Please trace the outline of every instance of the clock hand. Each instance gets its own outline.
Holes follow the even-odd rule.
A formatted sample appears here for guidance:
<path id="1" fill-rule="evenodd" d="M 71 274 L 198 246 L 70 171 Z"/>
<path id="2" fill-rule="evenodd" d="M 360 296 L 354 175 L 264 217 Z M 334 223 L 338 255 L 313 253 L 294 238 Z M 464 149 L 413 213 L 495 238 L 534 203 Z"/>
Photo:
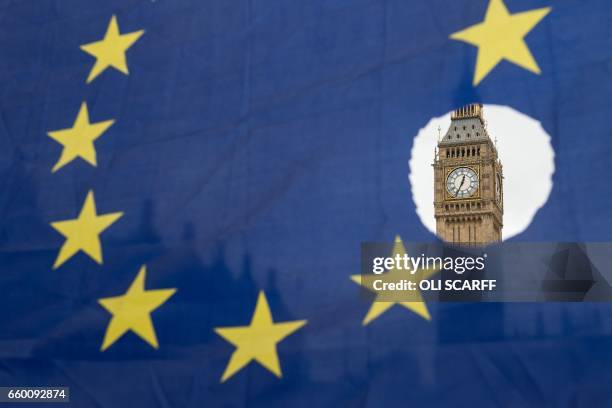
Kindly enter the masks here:
<path id="1" fill-rule="evenodd" d="M 463 185 L 465 181 L 465 175 L 463 175 L 461 183 L 459 187 L 459 191 Z"/>

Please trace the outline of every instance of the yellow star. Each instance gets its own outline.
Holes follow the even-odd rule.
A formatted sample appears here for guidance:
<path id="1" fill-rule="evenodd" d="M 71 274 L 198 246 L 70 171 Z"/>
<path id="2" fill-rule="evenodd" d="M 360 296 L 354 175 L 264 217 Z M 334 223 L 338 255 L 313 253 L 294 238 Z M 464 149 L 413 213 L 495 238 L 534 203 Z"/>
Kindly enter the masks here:
<path id="1" fill-rule="evenodd" d="M 432 320 L 426 304 L 422 299 L 421 291 L 416 291 L 413 296 L 419 300 L 400 302 L 374 300 L 362 323 L 365 326 L 378 317 L 394 305 L 398 304 L 410 310 L 427 320 Z M 359 285 L 363 285 L 365 288 L 372 289 L 372 283 L 368 280 L 380 279 L 380 276 L 375 275 L 364 277 L 360 274 L 350 276 L 352 280 Z M 391 256 L 394 257 L 398 254 L 402 256 L 407 253 L 401 239 L 399 236 L 396 236 L 393 251 Z M 436 273 L 439 269 L 419 269 L 420 278 L 419 281 L 430 277 Z M 393 277 L 400 274 L 395 268 L 386 273 Z M 366 282 L 361 280 L 366 278 Z M 377 297 L 382 296 L 379 293 Z"/>
<path id="2" fill-rule="evenodd" d="M 490 0 L 486 13 L 484 21 L 452 34 L 450 38 L 468 43 L 478 47 L 478 51 L 475 74 L 473 82 L 474 86 L 478 85 L 495 66 L 504 59 L 537 74 L 541 72 L 523 38 L 552 10 L 548 7 L 517 13 L 511 15 L 502 0 Z"/>
<path id="3" fill-rule="evenodd" d="M 94 141 L 100 137 L 108 128 L 114 124 L 115 120 L 110 120 L 94 123 L 90 123 L 88 108 L 86 102 L 83 102 L 81 106 L 72 128 L 65 129 L 48 132 L 48 136 L 64 146 L 62 153 L 58 161 L 53 168 L 51 172 L 55 172 L 76 158 L 80 157 L 93 166 L 97 166 L 96 152 L 94 146 Z"/>
<path id="4" fill-rule="evenodd" d="M 215 328 L 215 332 L 238 348 L 233 353 L 220 381 L 225 381 L 253 360 L 258 362 L 278 377 L 282 377 L 276 346 L 279 342 L 306 324 L 307 320 L 302 320 L 278 323 L 273 322 L 269 306 L 265 295 L 262 290 L 259 294 L 255 310 L 250 325 L 244 326 Z"/>
<path id="5" fill-rule="evenodd" d="M 107 68 L 112 67 L 127 75 L 129 74 L 125 52 L 144 34 L 144 30 L 141 30 L 125 34 L 120 34 L 116 16 L 113 15 L 108 26 L 104 39 L 94 42 L 82 45 L 80 48 L 96 58 L 96 62 L 91 70 L 87 79 L 87 83 L 91 82 Z"/>
<path id="6" fill-rule="evenodd" d="M 98 302 L 113 316 L 107 328 L 101 349 L 101 351 L 105 351 L 127 332 L 130 330 L 140 337 L 152 346 L 157 349 L 159 346 L 154 327 L 151 318 L 151 313 L 163 304 L 176 292 L 175 288 L 170 289 L 152 290 L 145 290 L 146 268 L 144 264 L 139 271 L 137 276 L 124 295 L 114 297 L 99 299 Z"/>
<path id="7" fill-rule="evenodd" d="M 67 239 L 61 248 L 52 269 L 56 269 L 81 250 L 98 263 L 102 265 L 102 253 L 99 235 L 122 216 L 122 212 L 111 213 L 98 216 L 96 212 L 96 206 L 94 198 L 93 191 L 89 191 L 82 208 L 77 219 L 54 222 L 50 225 Z"/>

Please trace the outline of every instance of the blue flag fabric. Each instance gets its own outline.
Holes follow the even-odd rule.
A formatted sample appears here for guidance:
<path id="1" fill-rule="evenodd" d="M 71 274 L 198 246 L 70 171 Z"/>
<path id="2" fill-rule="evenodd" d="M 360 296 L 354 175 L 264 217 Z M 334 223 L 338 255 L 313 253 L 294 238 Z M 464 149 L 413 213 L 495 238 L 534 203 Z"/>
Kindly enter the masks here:
<path id="1" fill-rule="evenodd" d="M 605 304 L 428 304 L 429 319 L 397 305 L 364 326 L 363 319 L 371 305 L 361 299 L 351 276 L 360 272 L 359 248 L 362 241 L 428 241 L 434 239 L 417 217 L 407 178 L 412 137 L 432 118 L 471 102 L 505 104 L 540 121 L 553 140 L 556 168 L 553 192 L 528 229 L 513 239 L 523 241 L 607 241 L 612 230 L 612 184 L 608 180 L 611 145 L 612 6 L 605 0 L 505 0 L 510 14 L 548 7 L 552 10 L 527 33 L 524 39 L 541 72 L 537 74 L 504 60 L 474 86 L 478 47 L 448 37 L 483 21 L 490 1 L 392 0 L 270 1 L 180 0 L 3 2 L 0 29 L 0 386 L 68 386 L 73 407 L 324 406 L 610 406 L 610 367 L 612 363 L 612 306 Z M 263 339 L 249 350 L 237 328 L 260 327 L 245 337 Z"/>

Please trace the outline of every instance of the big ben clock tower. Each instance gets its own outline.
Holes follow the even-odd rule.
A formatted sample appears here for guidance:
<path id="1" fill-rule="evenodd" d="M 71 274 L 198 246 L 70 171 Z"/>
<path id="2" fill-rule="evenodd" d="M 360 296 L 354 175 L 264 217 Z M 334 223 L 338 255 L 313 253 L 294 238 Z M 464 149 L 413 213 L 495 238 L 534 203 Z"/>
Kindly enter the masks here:
<path id="1" fill-rule="evenodd" d="M 433 165 L 434 171 L 434 204 L 437 236 L 446 242 L 465 245 L 482 245 L 502 240 L 503 220 L 503 171 L 496 147 L 489 137 L 483 116 L 483 108 L 481 104 L 471 104 L 455 110 L 451 115 L 451 124 L 445 135 L 439 140 L 437 152 Z"/>

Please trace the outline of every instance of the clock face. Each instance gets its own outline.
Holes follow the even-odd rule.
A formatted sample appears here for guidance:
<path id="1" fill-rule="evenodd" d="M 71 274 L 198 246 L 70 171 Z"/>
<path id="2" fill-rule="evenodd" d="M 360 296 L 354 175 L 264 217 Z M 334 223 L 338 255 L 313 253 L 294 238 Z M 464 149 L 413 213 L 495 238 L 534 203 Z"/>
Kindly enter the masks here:
<path id="1" fill-rule="evenodd" d="M 501 202 L 502 192 L 502 179 L 500 174 L 498 173 L 496 173 L 496 190 L 495 188 L 496 194 L 496 198 L 498 202 Z"/>
<path id="2" fill-rule="evenodd" d="M 446 186 L 450 195 L 456 198 L 467 198 L 472 196 L 477 190 L 479 181 L 478 180 L 478 175 L 471 168 L 465 167 L 460 167 L 453 170 L 447 177 Z"/>

